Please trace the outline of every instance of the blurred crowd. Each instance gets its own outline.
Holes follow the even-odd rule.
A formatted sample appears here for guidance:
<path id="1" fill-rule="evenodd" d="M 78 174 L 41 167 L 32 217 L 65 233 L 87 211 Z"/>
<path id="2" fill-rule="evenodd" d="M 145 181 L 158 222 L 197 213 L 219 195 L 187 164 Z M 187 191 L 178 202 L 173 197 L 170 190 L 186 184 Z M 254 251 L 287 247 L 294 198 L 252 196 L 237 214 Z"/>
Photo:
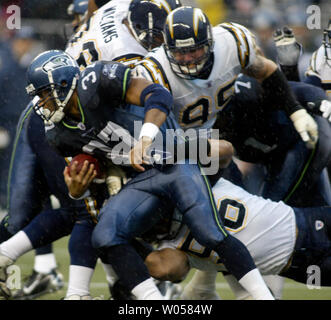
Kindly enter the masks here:
<path id="1" fill-rule="evenodd" d="M 63 28 L 65 21 L 70 22 L 70 18 L 67 13 L 67 9 L 72 0 L 2 0 L 0 6 L 0 136 L 0 210 L 6 206 L 6 194 L 7 176 L 10 169 L 10 156 L 15 143 L 14 136 L 19 115 L 30 99 L 25 93 L 25 71 L 31 61 L 38 53 L 51 48 L 63 49 L 65 42 Z M 239 23 L 247 27 L 257 36 L 257 40 L 267 57 L 277 61 L 275 47 L 272 36 L 273 32 L 278 28 L 286 25 L 292 28 L 298 41 L 303 45 L 304 52 L 299 65 L 299 70 L 302 75 L 308 64 L 311 53 L 321 45 L 322 34 L 320 30 L 307 30 L 307 23 L 308 14 L 306 9 L 311 5 L 318 5 L 322 13 L 321 29 L 324 28 L 331 14 L 331 7 L 330 0 L 216 0 L 182 0 L 182 4 L 200 7 L 207 15 L 213 25 L 226 21 Z M 11 30 L 6 27 L 6 22 L 10 14 L 7 11 L 7 6 L 15 4 L 21 8 L 21 30 Z"/>

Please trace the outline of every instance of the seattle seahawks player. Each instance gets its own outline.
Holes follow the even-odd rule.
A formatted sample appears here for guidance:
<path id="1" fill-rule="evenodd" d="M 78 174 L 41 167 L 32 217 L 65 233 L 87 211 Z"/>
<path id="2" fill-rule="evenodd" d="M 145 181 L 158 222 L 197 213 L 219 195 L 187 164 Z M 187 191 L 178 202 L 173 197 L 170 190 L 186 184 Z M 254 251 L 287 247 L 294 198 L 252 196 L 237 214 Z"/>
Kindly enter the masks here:
<path id="1" fill-rule="evenodd" d="M 33 103 L 30 103 L 27 108 L 23 111 L 19 122 L 11 164 L 11 170 L 9 176 L 9 213 L 1 223 L 0 228 L 1 241 L 0 250 L 3 264 L 6 257 L 14 261 L 21 255 L 28 251 L 50 243 L 71 233 L 75 236 L 77 227 L 87 227 L 92 223 L 90 215 L 96 211 L 95 202 L 87 198 L 86 202 L 70 199 L 67 193 L 67 188 L 63 180 L 62 173 L 66 163 L 65 159 L 56 154 L 46 141 L 43 121 L 33 111 Z M 54 264 L 48 258 L 49 252 L 35 257 L 42 260 L 45 271 L 38 269 L 34 270 L 29 280 L 22 289 L 12 293 L 12 299 L 33 299 L 45 293 L 60 289 L 64 286 L 62 275 L 54 270 L 49 271 L 45 268 L 55 268 Z M 75 251 L 71 252 L 71 261 L 73 265 L 93 266 L 96 261 L 94 250 L 87 240 L 83 247 L 86 254 L 83 260 Z M 52 209 L 49 203 L 49 195 L 55 195 L 61 206 L 57 209 Z M 11 292 L 7 290 L 2 277 L 1 285 L 2 293 L 8 297 Z M 78 218 L 80 224 L 74 224 Z"/>
<path id="2" fill-rule="evenodd" d="M 307 284 L 313 270 L 317 270 L 321 276 L 316 285 L 331 286 L 331 258 L 330 254 L 331 242 L 330 232 L 331 224 L 331 207 L 324 207 L 298 208 L 289 206 L 281 202 L 276 202 L 250 194 L 243 189 L 222 178 L 221 178 L 213 188 L 213 192 L 217 205 L 218 213 L 223 220 L 225 227 L 230 234 L 239 239 L 247 246 L 257 266 L 263 275 L 280 275 Z M 217 254 L 209 248 L 200 245 L 192 235 L 188 227 L 183 224 L 174 240 L 164 240 L 158 250 L 148 255 L 145 261 L 152 276 L 162 279 L 181 280 L 185 277 L 190 268 L 196 268 L 200 270 L 215 271 L 224 271 L 225 269 Z M 249 295 L 236 283 L 230 277 L 226 276 L 238 299 L 247 299 Z M 199 292 L 199 287 L 191 288 Z M 176 215 L 177 220 L 181 215 Z"/>
<path id="3" fill-rule="evenodd" d="M 121 61 L 127 56 L 129 60 L 138 53 L 143 55 L 148 52 L 140 43 L 150 47 L 155 45 L 154 41 L 158 36 L 165 20 L 168 11 L 180 5 L 179 0 L 159 1 L 145 1 L 135 0 L 133 1 L 114 1 L 100 10 L 100 14 L 95 16 L 83 26 L 84 32 L 80 31 L 69 41 L 67 51 L 77 54 L 82 48 L 83 52 L 79 56 L 78 61 L 83 61 L 82 68 L 96 59 L 106 60 L 120 57 Z M 70 267 L 70 273 L 75 279 L 71 280 L 72 276 L 70 276 L 68 292 L 69 297 L 74 290 L 71 284 L 82 283 L 82 278 L 77 279 L 78 269 L 78 253 L 84 251 L 73 249 L 77 247 L 74 242 L 80 243 L 79 238 L 79 226 L 77 224 L 70 241 L 70 252 L 75 251 L 74 258 L 74 266 Z M 100 49 L 96 57 L 92 51 L 93 59 L 84 60 L 85 55 L 91 53 L 88 39 L 94 38 L 95 34 L 99 35 L 93 43 Z M 72 5 L 73 13 L 78 14 L 82 14 L 85 10 L 87 5 L 86 1 L 75 1 Z M 114 193 L 118 188 L 118 180 L 114 174 L 109 180 L 109 192 Z M 90 278 L 93 272 L 93 262 L 87 265 L 82 263 L 83 272 Z M 109 41 L 109 37 L 104 41 L 102 34 L 112 32 L 114 41 Z M 139 32 L 145 32 L 145 38 L 140 34 L 140 38 L 134 39 L 130 32 L 131 29 L 136 36 Z M 88 200 L 89 208 L 93 207 L 94 201 Z M 130 26 L 125 17 L 129 14 L 130 18 Z M 152 24 L 147 22 L 147 15 L 153 22 Z M 85 240 L 86 234 L 86 230 L 82 233 Z M 109 23 L 109 19 L 113 19 L 114 24 Z M 142 16 L 141 12 L 150 13 Z M 137 25 L 140 29 L 143 25 L 143 30 L 138 30 Z M 71 270 L 75 267 L 75 272 Z M 88 49 L 84 48 L 86 44 Z"/>
<path id="4" fill-rule="evenodd" d="M 263 97 L 262 88 L 255 79 L 241 74 L 236 83 L 236 93 L 233 99 L 234 105 L 228 104 L 220 114 L 215 125 L 221 129 L 221 136 L 233 144 L 238 158 L 243 161 L 262 165 L 266 168 L 264 180 L 259 192 L 263 197 L 278 201 L 282 200 L 290 205 L 300 207 L 331 205 L 331 189 L 326 169 L 331 156 L 331 146 L 330 142 L 331 134 L 330 126 L 327 120 L 320 116 L 320 111 L 316 110 L 314 118 L 318 126 L 319 135 L 318 144 L 312 149 L 307 148 L 294 128 L 292 123 L 283 111 L 279 111 L 267 109 L 264 105 L 272 106 L 272 102 Z M 323 90 L 312 85 L 299 82 L 289 82 L 293 92 L 300 104 L 308 108 L 310 103 L 316 103 L 327 98 Z"/>
<path id="5" fill-rule="evenodd" d="M 151 166 L 145 155 L 155 136 L 163 131 L 159 129 L 166 119 L 172 105 L 172 98 L 168 90 L 144 79 L 131 77 L 131 70 L 122 64 L 114 62 L 98 62 L 88 67 L 80 74 L 76 61 L 62 51 L 48 51 L 35 58 L 28 70 L 28 92 L 42 97 L 35 110 L 47 121 L 46 134 L 51 144 L 61 153 L 68 156 L 83 152 L 87 152 L 122 165 L 131 175 L 131 179 L 121 191 L 102 207 L 99 217 L 99 221 L 93 232 L 92 244 L 106 255 L 116 273 L 126 286 L 139 299 L 162 299 L 142 260 L 129 243 L 132 238 L 141 234 L 157 222 L 160 218 L 158 210 L 163 200 L 176 205 L 183 214 L 184 219 L 199 241 L 214 249 L 219 253 L 227 267 L 247 290 L 257 299 L 273 299 L 245 247 L 225 232 L 214 210 L 214 203 L 208 188 L 208 182 L 200 172 L 199 166 L 185 162 L 180 164 Z M 124 103 L 130 103 L 144 106 L 145 115 L 138 141 L 134 140 L 134 118 L 119 107 Z M 201 228 L 201 218 L 205 227 Z M 70 194 L 75 197 L 82 194 Z M 227 152 L 231 147 L 226 145 Z"/>

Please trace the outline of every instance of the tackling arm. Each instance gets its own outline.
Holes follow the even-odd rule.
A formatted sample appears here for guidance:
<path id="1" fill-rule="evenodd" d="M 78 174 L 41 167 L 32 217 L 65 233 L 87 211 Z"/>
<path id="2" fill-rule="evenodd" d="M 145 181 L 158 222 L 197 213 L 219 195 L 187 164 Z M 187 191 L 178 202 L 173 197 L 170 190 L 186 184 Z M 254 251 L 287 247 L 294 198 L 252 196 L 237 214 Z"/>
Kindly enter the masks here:
<path id="1" fill-rule="evenodd" d="M 130 160 L 133 168 L 138 171 L 146 171 L 140 164 L 149 164 L 149 162 L 143 159 L 147 159 L 146 154 L 148 148 L 152 143 L 159 130 L 159 127 L 163 124 L 173 105 L 173 99 L 169 91 L 160 85 L 152 83 L 142 78 L 132 78 L 130 85 L 126 93 L 126 102 L 137 105 L 143 105 L 145 109 L 145 119 L 140 134 L 140 138 L 138 142 L 130 152 Z"/>
<path id="2" fill-rule="evenodd" d="M 262 53 L 257 52 L 255 61 L 247 68 L 243 72 L 249 76 L 256 78 L 261 84 L 265 94 L 268 104 L 276 104 L 277 107 L 281 106 L 286 112 L 292 120 L 294 126 L 300 135 L 302 139 L 306 144 L 308 148 L 313 148 L 318 140 L 318 128 L 315 121 L 299 103 L 296 99 L 285 77 L 274 62 L 262 56 Z"/>

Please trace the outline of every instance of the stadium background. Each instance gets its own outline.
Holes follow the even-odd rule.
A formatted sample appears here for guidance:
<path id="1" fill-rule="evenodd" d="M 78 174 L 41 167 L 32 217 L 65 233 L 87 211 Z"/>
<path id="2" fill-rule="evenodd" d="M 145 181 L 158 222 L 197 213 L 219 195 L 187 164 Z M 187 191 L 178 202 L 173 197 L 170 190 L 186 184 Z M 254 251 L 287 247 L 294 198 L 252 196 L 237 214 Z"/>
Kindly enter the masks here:
<path id="1" fill-rule="evenodd" d="M 0 220 L 5 213 L 6 201 L 6 184 L 9 160 L 16 123 L 20 113 L 26 105 L 28 98 L 25 92 L 25 71 L 32 58 L 41 51 L 48 49 L 64 49 L 65 44 L 64 31 L 64 25 L 70 23 L 70 18 L 67 14 L 67 8 L 72 0 L 1 0 L 0 5 L 0 125 Z M 183 4 L 198 6 L 206 12 L 213 25 L 226 21 L 236 22 L 244 25 L 256 34 L 259 43 L 268 58 L 276 60 L 275 48 L 272 39 L 272 33 L 278 27 L 288 25 L 293 29 L 299 42 L 303 44 L 304 50 L 299 66 L 301 77 L 308 64 L 311 53 L 321 45 L 322 37 L 321 30 L 309 30 L 306 24 L 308 16 L 307 9 L 310 5 L 318 5 L 321 10 L 321 29 L 325 27 L 331 14 L 331 5 L 329 0 L 279 0 L 198 0 L 194 1 L 182 0 Z M 309 289 L 304 285 L 286 279 L 283 299 L 305 300 L 310 299 L 331 299 L 331 288 L 315 289 Z M 54 243 L 54 249 L 60 271 L 63 273 L 66 283 L 68 279 L 69 256 L 67 249 L 68 236 Z M 98 263 L 91 285 L 91 293 L 93 297 L 109 298 L 109 293 L 102 266 Z M 6 23 L 10 15 L 7 11 L 7 7 L 13 4 L 18 5 L 21 10 L 21 30 L 8 30 Z M 31 252 L 20 258 L 16 263 L 22 269 L 22 279 L 32 271 L 34 253 Z M 217 289 L 222 299 L 233 299 L 234 297 L 220 274 L 217 283 Z M 66 286 L 58 292 L 41 297 L 40 299 L 59 299 L 65 296 Z"/>

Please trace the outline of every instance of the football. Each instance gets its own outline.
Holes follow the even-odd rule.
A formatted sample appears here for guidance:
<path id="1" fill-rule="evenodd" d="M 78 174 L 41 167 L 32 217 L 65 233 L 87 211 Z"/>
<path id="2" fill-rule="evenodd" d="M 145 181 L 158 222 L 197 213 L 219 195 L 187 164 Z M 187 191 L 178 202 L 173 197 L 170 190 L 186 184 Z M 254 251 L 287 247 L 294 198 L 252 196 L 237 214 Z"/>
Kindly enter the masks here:
<path id="1" fill-rule="evenodd" d="M 78 173 L 81 170 L 86 159 L 89 163 L 90 164 L 94 164 L 97 174 L 96 178 L 99 179 L 105 178 L 104 177 L 104 173 L 100 164 L 98 160 L 94 157 L 88 154 L 86 154 L 82 153 L 77 155 L 73 158 L 68 166 L 69 168 L 69 176 L 70 174 L 70 170 L 75 160 L 76 162 L 77 160 L 77 168 L 76 166 Z"/>

